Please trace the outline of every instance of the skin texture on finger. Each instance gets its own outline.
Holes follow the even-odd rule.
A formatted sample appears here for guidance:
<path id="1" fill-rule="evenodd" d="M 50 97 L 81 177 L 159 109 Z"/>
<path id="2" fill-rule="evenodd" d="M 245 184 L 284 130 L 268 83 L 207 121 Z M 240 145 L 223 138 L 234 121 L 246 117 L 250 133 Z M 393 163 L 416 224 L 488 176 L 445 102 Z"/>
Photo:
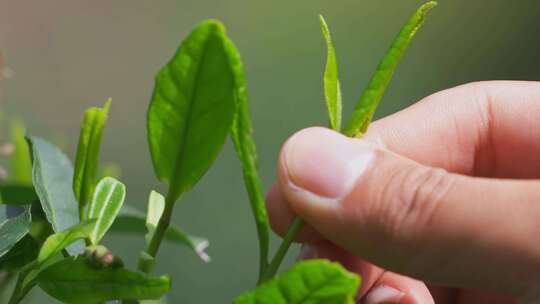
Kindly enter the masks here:
<path id="1" fill-rule="evenodd" d="M 325 240 L 320 233 L 319 233 L 309 225 L 305 225 L 299 234 L 297 241 L 304 243 L 310 243 L 309 250 L 302 250 L 309 253 L 301 259 L 316 258 L 324 258 L 342 263 L 349 270 L 361 275 L 363 279 L 362 287 L 359 293 L 359 298 L 364 297 L 383 273 L 383 270 L 378 267 L 368 263 Z M 277 234 L 284 235 L 295 215 L 289 206 L 279 188 L 275 185 L 269 192 L 267 198 L 267 203 L 272 227 Z M 450 288 L 431 285 L 430 290 L 437 304 L 461 303 L 465 304 L 472 303 L 489 303 L 487 302 L 473 302 L 483 295 L 476 292 L 473 296 L 470 291 L 465 291 L 463 295 L 460 295 L 458 290 Z M 511 303 L 508 298 L 504 297 L 501 303 Z M 390 272 L 386 272 L 387 277 L 389 273 L 403 278 L 407 278 Z M 401 287 L 399 278 L 394 286 Z M 456 302 L 459 295 L 464 301 Z M 485 299 L 500 299 L 490 296 Z M 402 290 L 409 290 L 404 287 L 397 289 Z M 409 280 L 419 282 L 408 278 L 405 282 Z M 410 297 L 406 297 L 405 300 L 410 299 Z M 423 283 L 419 283 L 423 288 Z"/>
<path id="2" fill-rule="evenodd" d="M 462 176 L 424 166 L 361 140 L 350 139 L 324 128 L 310 128 L 297 133 L 287 143 L 280 157 L 279 185 L 292 210 L 300 216 L 326 238 L 351 252 L 385 268 L 429 281 L 459 287 L 472 287 L 518 294 L 524 293 L 540 277 L 540 249 L 531 242 L 540 232 L 540 203 L 540 181 L 497 180 Z"/>
<path id="3" fill-rule="evenodd" d="M 467 84 L 439 92 L 425 98 L 411 107 L 377 121 L 373 123 L 364 138 L 385 147 L 394 152 L 423 164 L 462 174 L 487 177 L 518 178 L 540 178 L 540 153 L 533 153 L 540 150 L 540 129 L 537 124 L 540 113 L 540 82 L 510 81 L 487 81 Z"/>
<path id="4" fill-rule="evenodd" d="M 380 304 L 385 303 L 408 304 L 445 304 L 442 302 L 435 302 L 427 287 L 423 282 L 391 272 L 385 271 L 379 278 L 367 295 L 362 303 L 367 304 Z"/>
<path id="5" fill-rule="evenodd" d="M 274 185 L 268 193 L 266 199 L 266 205 L 272 230 L 279 235 L 283 237 L 286 234 L 294 219 L 295 214 L 286 201 L 280 189 L 277 185 Z M 309 225 L 303 225 L 295 239 L 296 242 L 313 244 L 325 241 L 322 235 Z"/>

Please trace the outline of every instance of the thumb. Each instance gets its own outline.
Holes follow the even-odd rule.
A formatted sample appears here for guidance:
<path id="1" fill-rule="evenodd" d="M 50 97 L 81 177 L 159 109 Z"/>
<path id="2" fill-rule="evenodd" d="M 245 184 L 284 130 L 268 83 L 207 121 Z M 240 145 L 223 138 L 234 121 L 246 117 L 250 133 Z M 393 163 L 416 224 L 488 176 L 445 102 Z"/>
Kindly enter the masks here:
<path id="1" fill-rule="evenodd" d="M 326 238 L 351 252 L 387 269 L 432 282 L 458 287 L 489 289 L 523 296 L 540 278 L 540 248 L 537 241 L 540 236 L 540 182 L 533 180 L 524 181 L 477 178 L 449 173 L 443 170 L 425 166 L 358 139 L 352 139 L 323 128 L 311 128 L 299 132 L 289 139 L 282 149 L 279 164 L 279 185 L 292 210 Z"/>

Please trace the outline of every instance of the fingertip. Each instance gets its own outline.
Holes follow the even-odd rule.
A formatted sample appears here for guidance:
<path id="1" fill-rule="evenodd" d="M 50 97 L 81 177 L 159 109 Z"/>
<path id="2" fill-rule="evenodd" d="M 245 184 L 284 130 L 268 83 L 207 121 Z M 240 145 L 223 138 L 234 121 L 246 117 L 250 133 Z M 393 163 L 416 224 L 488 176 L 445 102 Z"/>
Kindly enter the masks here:
<path id="1" fill-rule="evenodd" d="M 346 137 L 338 132 L 319 127 L 313 127 L 301 130 L 289 138 L 282 148 L 279 163 L 279 175 L 281 184 L 286 188 L 292 188 L 303 189 L 322 198 L 336 198 L 341 197 L 349 191 L 358 172 L 356 165 L 361 164 L 363 168 L 370 158 L 369 150 L 366 145 Z M 358 162 L 359 158 L 364 162 Z"/>
<path id="2" fill-rule="evenodd" d="M 274 185 L 267 194 L 266 199 L 266 206 L 268 214 L 271 227 L 275 233 L 281 236 L 285 235 L 287 225 L 291 223 L 294 217 L 294 214 L 288 205 L 283 196 L 280 190 L 278 185 Z"/>
<path id="3" fill-rule="evenodd" d="M 274 185 L 267 194 L 266 199 L 266 204 L 270 225 L 273 231 L 277 234 L 283 237 L 286 234 L 296 215 L 290 207 L 278 185 Z M 305 224 L 301 229 L 295 239 L 296 242 L 304 243 L 308 242 L 312 243 L 317 242 L 323 239 L 322 237 L 312 226 Z"/>
<path id="4" fill-rule="evenodd" d="M 380 304 L 384 303 L 409 304 L 434 304 L 435 302 L 427 287 L 423 282 L 392 272 L 384 272 L 367 294 L 365 301 L 366 304 Z"/>

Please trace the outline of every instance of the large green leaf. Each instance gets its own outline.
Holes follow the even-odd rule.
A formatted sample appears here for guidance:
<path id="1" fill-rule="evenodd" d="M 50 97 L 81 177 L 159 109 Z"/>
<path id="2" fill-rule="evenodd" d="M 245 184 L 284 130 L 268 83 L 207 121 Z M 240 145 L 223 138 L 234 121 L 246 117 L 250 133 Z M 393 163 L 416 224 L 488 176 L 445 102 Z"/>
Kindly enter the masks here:
<path id="1" fill-rule="evenodd" d="M 43 265 L 45 262 L 56 254 L 60 252 L 69 245 L 78 240 L 89 238 L 94 229 L 97 220 L 93 219 L 91 220 L 83 221 L 77 225 L 58 233 L 52 235 L 48 237 L 42 246 L 39 253 L 37 260 L 38 265 Z"/>
<path id="2" fill-rule="evenodd" d="M 344 134 L 350 137 L 355 137 L 360 136 L 365 133 L 368 127 L 397 66 L 411 41 L 424 22 L 427 13 L 438 4 L 434 1 L 430 1 L 421 6 L 410 18 L 401 30 L 379 64 L 375 72 L 361 96 L 344 130 Z"/>
<path id="3" fill-rule="evenodd" d="M 46 216 L 52 227 L 55 232 L 60 232 L 79 223 L 79 218 L 78 205 L 75 199 L 72 188 L 73 168 L 69 160 L 61 151 L 51 144 L 42 139 L 35 137 L 27 137 L 31 150 L 33 162 L 33 181 L 34 187 Z M 71 255 L 76 255 L 82 252 L 84 247 L 82 242 L 78 242 L 66 248 Z"/>
<path id="4" fill-rule="evenodd" d="M 338 66 L 336 53 L 327 24 L 323 16 L 319 14 L 319 17 L 322 33 L 327 46 L 327 60 L 324 75 L 324 94 L 326 102 L 330 125 L 331 128 L 339 132 L 341 128 L 342 110 L 342 102 L 340 84 L 338 76 Z"/>
<path id="5" fill-rule="evenodd" d="M 14 120 L 11 124 L 10 134 L 11 136 L 11 141 L 15 149 L 13 154 L 10 158 L 10 174 L 9 178 L 10 182 L 17 184 L 30 186 L 32 183 L 32 166 L 27 142 L 25 140 L 26 129 L 22 121 L 18 120 Z"/>
<path id="6" fill-rule="evenodd" d="M 31 186 L 15 184 L 4 184 L 0 186 L 0 204 L 17 205 L 28 205 L 39 200 L 34 190 Z"/>
<path id="7" fill-rule="evenodd" d="M 92 198 L 97 180 L 97 173 L 99 165 L 99 156 L 102 136 L 112 99 L 109 99 L 102 108 L 93 107 L 86 110 L 82 121 L 76 159 L 75 164 L 75 168 L 73 182 L 73 190 L 80 207 L 81 213 L 84 209 L 84 207 Z"/>
<path id="8" fill-rule="evenodd" d="M 144 235 L 148 232 L 147 228 L 146 215 L 141 211 L 127 205 L 124 205 L 120 211 L 114 224 L 111 226 L 110 231 L 113 232 L 127 234 Z M 207 247 L 209 246 L 209 242 L 207 239 L 187 234 L 173 224 L 171 224 L 168 228 L 165 234 L 165 240 L 172 243 L 190 248 L 203 262 L 210 262 L 210 257 L 206 252 Z"/>
<path id="9" fill-rule="evenodd" d="M 30 206 L 26 206 L 22 209 L 18 207 L 6 205 L 0 205 L 0 257 L 1 257 L 8 253 L 22 238 L 28 234 L 31 228 L 31 217 Z"/>
<path id="10" fill-rule="evenodd" d="M 218 21 L 208 20 L 199 24 L 183 42 L 171 61 L 163 67 L 157 76 L 154 90 L 147 116 L 148 137 L 155 173 L 160 180 L 169 183 L 169 200 L 176 201 L 182 193 L 192 188 L 208 169 L 216 158 L 224 143 L 232 123 L 236 107 L 234 73 L 232 63 L 233 54 L 223 26 Z"/>
<path id="11" fill-rule="evenodd" d="M 124 184 L 111 177 L 105 177 L 98 183 L 89 209 L 88 218 L 97 220 L 95 227 L 90 237 L 91 244 L 98 244 L 113 223 L 124 201 L 126 192 Z"/>
<path id="12" fill-rule="evenodd" d="M 298 263 L 290 269 L 272 280 L 242 295 L 235 300 L 233 304 L 353 304 L 355 295 L 360 284 L 360 278 L 356 275 L 348 272 L 338 264 L 322 260 L 311 260 Z"/>
<path id="13" fill-rule="evenodd" d="M 231 136 L 239 159 L 241 163 L 245 186 L 249 197 L 251 210 L 255 221 L 258 235 L 260 255 L 259 263 L 260 273 L 262 273 L 268 264 L 268 257 L 270 233 L 269 222 L 265 204 L 265 200 L 258 170 L 256 145 L 252 135 L 252 124 L 246 84 L 243 67 L 240 56 L 234 45 L 230 42 L 230 49 L 234 60 L 231 61 L 235 78 L 235 96 L 237 100 L 237 112 L 231 130 Z"/>
<path id="14" fill-rule="evenodd" d="M 100 303 L 110 300 L 159 299 L 170 290 L 170 279 L 166 276 L 162 276 L 158 277 L 145 275 L 137 272 L 133 272 L 123 268 L 104 268 L 100 269 L 92 268 L 87 262 L 80 258 L 78 259 L 69 258 L 48 267 L 39 274 L 37 278 L 37 282 L 40 287 L 51 296 L 59 300 L 67 303 L 88 304 Z"/>

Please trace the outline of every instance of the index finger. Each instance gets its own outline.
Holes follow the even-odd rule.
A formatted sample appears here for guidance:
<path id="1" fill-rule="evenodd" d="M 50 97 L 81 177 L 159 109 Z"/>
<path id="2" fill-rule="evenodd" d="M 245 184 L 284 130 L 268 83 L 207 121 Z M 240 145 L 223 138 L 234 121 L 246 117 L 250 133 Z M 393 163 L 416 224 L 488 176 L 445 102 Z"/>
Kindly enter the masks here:
<path id="1" fill-rule="evenodd" d="M 471 83 L 435 93 L 410 107 L 373 123 L 365 136 L 366 139 L 379 144 L 396 153 L 426 165 L 445 169 L 451 172 L 476 176 L 510 178 L 537 178 L 540 167 L 540 145 L 540 82 L 512 81 L 489 81 Z"/>

